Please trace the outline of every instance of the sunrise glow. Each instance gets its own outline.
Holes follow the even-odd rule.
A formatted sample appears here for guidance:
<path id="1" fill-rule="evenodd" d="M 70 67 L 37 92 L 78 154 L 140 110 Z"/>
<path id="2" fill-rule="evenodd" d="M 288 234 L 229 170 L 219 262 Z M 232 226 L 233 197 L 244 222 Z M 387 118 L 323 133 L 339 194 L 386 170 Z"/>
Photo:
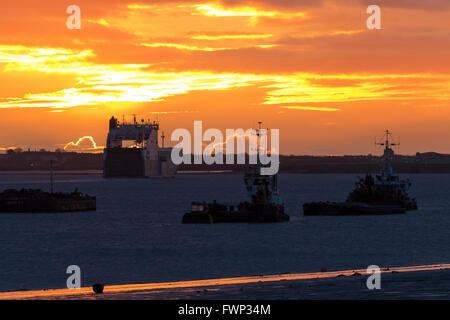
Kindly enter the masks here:
<path id="1" fill-rule="evenodd" d="M 143 119 L 159 115 L 167 132 L 191 125 L 193 120 L 202 120 L 212 127 L 254 127 L 257 121 L 270 119 L 269 127 L 279 128 L 285 140 L 280 153 L 304 154 L 339 153 L 364 153 L 370 151 L 370 142 L 374 135 L 388 127 L 408 138 L 411 143 L 405 146 L 404 152 L 430 151 L 425 140 L 434 140 L 433 151 L 450 152 L 444 137 L 448 126 L 437 126 L 449 117 L 450 73 L 446 59 L 449 51 L 447 22 L 450 18 L 448 12 L 439 13 L 442 19 L 436 20 L 431 6 L 404 7 L 387 5 L 383 7 L 383 29 L 371 31 L 365 25 L 367 16 L 364 5 L 357 1 L 329 3 L 319 1 L 316 5 L 270 1 L 202 1 L 146 2 L 122 0 L 105 6 L 89 1 L 79 1 L 83 22 L 81 30 L 68 30 L 66 26 L 66 6 L 49 1 L 30 2 L 19 20 L 5 20 L 5 30 L 0 37 L 1 90 L 0 99 L 1 125 L 10 135 L 0 138 L 0 148 L 16 145 L 23 148 L 38 146 L 53 149 L 86 134 L 104 145 L 108 117 L 113 115 L 129 117 L 136 112 Z M 288 137 L 301 136 L 308 131 L 317 132 L 306 141 L 295 141 Z M 13 14 L 13 6 L 6 6 L 1 13 L 5 18 Z M 330 134 L 338 139 L 330 147 L 328 139 Z M 43 124 L 38 131 L 32 124 L 36 122 Z M 339 143 L 350 138 L 354 139 L 353 143 Z"/>

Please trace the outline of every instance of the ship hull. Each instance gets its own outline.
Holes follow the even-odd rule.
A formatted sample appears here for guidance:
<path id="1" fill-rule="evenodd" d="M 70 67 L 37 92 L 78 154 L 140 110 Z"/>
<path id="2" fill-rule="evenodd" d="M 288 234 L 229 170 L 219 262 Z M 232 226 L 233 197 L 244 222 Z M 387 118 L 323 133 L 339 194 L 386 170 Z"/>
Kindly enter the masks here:
<path id="1" fill-rule="evenodd" d="M 105 148 L 104 153 L 103 174 L 105 178 L 124 177 L 144 177 L 144 157 L 141 149 L 137 148 Z"/>
<path id="2" fill-rule="evenodd" d="M 354 216 L 377 215 L 382 215 L 403 214 L 407 211 L 404 207 L 396 205 L 371 205 L 359 203 L 352 203 L 346 202 L 340 203 L 318 202 L 311 203 L 303 204 L 303 214 L 306 216 Z"/>
<path id="3" fill-rule="evenodd" d="M 177 171 L 177 167 L 171 160 L 171 148 L 159 149 L 155 160 L 146 159 L 145 154 L 145 149 L 139 148 L 104 148 L 103 173 L 104 178 L 174 178 Z"/>

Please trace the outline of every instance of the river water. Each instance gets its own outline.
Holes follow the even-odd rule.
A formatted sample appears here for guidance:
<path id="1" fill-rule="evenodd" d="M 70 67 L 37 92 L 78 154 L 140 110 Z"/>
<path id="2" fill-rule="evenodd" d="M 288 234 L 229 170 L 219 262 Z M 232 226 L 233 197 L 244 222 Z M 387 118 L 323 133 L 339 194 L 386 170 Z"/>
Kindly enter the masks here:
<path id="1" fill-rule="evenodd" d="M 65 271 L 69 265 L 78 265 L 81 269 L 82 287 L 101 281 L 104 285 L 172 281 L 298 272 L 316 272 L 324 268 L 328 270 L 363 268 L 372 265 L 386 267 L 441 263 L 450 263 L 450 175 L 443 174 L 408 175 L 413 184 L 410 195 L 417 198 L 420 209 L 403 215 L 352 217 L 303 217 L 301 204 L 308 201 L 323 200 L 342 201 L 353 187 L 356 178 L 355 174 L 279 174 L 279 187 L 292 221 L 278 224 L 243 224 L 181 225 L 182 215 L 189 210 L 191 201 L 216 200 L 222 202 L 235 203 L 247 199 L 241 174 L 180 174 L 174 179 L 103 179 L 99 172 L 56 173 L 55 191 L 73 191 L 76 186 L 80 191 L 97 196 L 97 211 L 59 214 L 0 214 L 0 291 L 53 288 L 65 288 L 68 275 Z M 0 174 L 0 189 L 25 187 L 50 190 L 47 173 L 12 172 Z"/>

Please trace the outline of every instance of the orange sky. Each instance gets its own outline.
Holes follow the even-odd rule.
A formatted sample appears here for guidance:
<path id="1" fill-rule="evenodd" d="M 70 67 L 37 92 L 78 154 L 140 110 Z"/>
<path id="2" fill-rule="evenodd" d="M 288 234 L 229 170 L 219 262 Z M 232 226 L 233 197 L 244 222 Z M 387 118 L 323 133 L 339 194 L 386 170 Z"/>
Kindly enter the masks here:
<path id="1" fill-rule="evenodd" d="M 220 1 L 160 0 L 153 1 L 111 0 L 16 0 L 2 2 L 0 14 L 0 148 L 12 147 L 56 149 L 85 136 L 92 136 L 99 147 L 105 144 L 109 117 L 136 114 L 141 118 L 159 119 L 167 136 L 176 128 L 193 129 L 193 120 L 203 120 L 205 128 L 254 128 L 257 121 L 264 121 L 265 126 L 280 129 L 280 148 L 282 154 L 351 154 L 374 153 L 373 140 L 389 128 L 396 137 L 401 136 L 401 153 L 433 151 L 450 153 L 449 99 L 450 93 L 450 0 L 380 0 L 376 1 L 356 0 L 321 1 L 317 0 L 224 0 Z M 382 30 L 368 30 L 366 9 L 369 4 L 378 4 L 382 10 Z M 82 30 L 68 30 L 66 8 L 72 4 L 80 6 L 82 14 Z"/>

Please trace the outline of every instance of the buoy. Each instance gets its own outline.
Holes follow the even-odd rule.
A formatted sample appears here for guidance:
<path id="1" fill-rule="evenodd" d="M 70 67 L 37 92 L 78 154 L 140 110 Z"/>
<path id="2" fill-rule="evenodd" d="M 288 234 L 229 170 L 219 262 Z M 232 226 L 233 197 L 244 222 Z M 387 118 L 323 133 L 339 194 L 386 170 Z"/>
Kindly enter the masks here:
<path id="1" fill-rule="evenodd" d="M 95 283 L 93 286 L 93 290 L 96 294 L 100 294 L 103 293 L 104 287 L 101 283 Z"/>

